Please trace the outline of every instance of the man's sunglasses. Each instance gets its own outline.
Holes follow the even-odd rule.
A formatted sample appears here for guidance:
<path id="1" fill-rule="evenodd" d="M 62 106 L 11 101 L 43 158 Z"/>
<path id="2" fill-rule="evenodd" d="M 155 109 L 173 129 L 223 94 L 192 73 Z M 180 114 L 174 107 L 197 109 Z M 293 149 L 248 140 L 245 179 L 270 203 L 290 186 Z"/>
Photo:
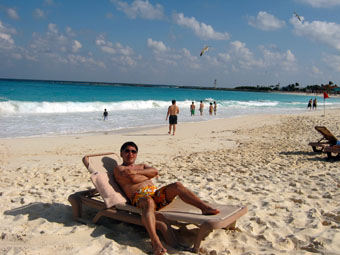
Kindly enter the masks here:
<path id="1" fill-rule="evenodd" d="M 132 152 L 130 153 L 136 154 L 137 152 L 138 151 L 134 150 L 125 149 L 124 151 L 125 153 L 129 153 Z"/>

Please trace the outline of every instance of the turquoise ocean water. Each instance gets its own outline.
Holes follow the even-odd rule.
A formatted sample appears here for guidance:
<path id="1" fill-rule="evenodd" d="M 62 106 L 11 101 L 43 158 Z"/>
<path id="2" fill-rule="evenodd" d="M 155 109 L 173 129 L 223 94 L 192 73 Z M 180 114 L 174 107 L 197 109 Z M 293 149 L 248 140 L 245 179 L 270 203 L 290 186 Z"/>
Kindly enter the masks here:
<path id="1" fill-rule="evenodd" d="M 297 113 L 306 110 L 308 100 L 316 95 L 296 95 L 277 93 L 246 92 L 192 89 L 158 86 L 148 87 L 95 85 L 71 83 L 59 83 L 35 81 L 0 80 L 0 138 L 75 134 L 93 132 L 113 131 L 128 128 L 167 125 L 165 120 L 167 108 L 175 98 L 180 109 L 179 122 L 186 122 L 205 121 L 217 118 L 229 118 L 244 115 L 267 113 Z M 197 110 L 200 100 L 204 101 L 205 109 L 203 116 L 190 116 L 189 108 L 192 101 L 195 101 Z M 326 108 L 340 108 L 340 99 L 332 97 L 326 100 Z M 217 101 L 218 108 L 216 116 L 209 116 L 208 111 L 209 102 Z M 103 122 L 102 113 L 105 107 L 110 114 L 107 120 Z M 319 104 L 318 111 L 323 111 L 323 100 L 322 96 L 317 96 Z"/>

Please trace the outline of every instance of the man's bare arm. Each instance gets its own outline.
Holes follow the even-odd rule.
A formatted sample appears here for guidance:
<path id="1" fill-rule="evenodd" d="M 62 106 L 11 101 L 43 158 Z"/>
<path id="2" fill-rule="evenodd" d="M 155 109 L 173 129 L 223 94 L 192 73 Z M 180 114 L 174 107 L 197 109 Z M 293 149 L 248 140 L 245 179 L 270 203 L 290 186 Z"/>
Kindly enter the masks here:
<path id="1" fill-rule="evenodd" d="M 128 167 L 120 168 L 122 167 L 117 167 L 116 174 L 118 178 L 124 178 L 128 180 L 130 182 L 134 184 L 142 182 L 155 177 L 158 175 L 158 171 L 154 168 L 143 164 L 132 167 Z"/>
<path id="2" fill-rule="evenodd" d="M 166 117 L 166 121 L 167 120 L 169 115 L 170 115 L 170 107 L 169 105 L 168 110 Z"/>
<path id="3" fill-rule="evenodd" d="M 154 177 L 158 176 L 158 170 L 152 167 L 145 164 L 144 163 L 143 168 L 144 169 L 138 170 L 138 174 L 144 175 L 145 176 L 149 178 L 150 179 L 154 178 Z"/>

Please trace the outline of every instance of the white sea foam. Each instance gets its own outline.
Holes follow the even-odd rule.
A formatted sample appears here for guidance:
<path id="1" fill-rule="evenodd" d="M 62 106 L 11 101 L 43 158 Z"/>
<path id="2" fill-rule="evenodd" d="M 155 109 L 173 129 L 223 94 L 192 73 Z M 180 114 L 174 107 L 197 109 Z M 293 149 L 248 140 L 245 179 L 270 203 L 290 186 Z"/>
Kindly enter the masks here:
<path id="1" fill-rule="evenodd" d="M 164 108 L 168 106 L 170 102 L 160 101 L 146 100 L 148 101 L 135 101 L 113 102 L 33 102 L 11 101 L 0 102 L 0 114 L 12 114 L 16 113 L 23 114 L 46 113 L 59 113 L 94 112 L 101 111 L 105 108 L 112 111 L 137 110 L 142 110 L 158 108 Z"/>
<path id="2" fill-rule="evenodd" d="M 167 101 L 147 100 L 144 101 L 102 102 L 31 102 L 9 101 L 0 102 L 0 137 L 18 137 L 48 135 L 71 134 L 94 132 L 111 131 L 120 129 L 137 127 L 161 125 L 167 125 L 165 118 L 167 109 L 171 102 Z M 227 118 L 236 116 L 263 113 L 262 114 L 295 112 L 305 110 L 305 103 L 288 103 L 273 101 L 235 101 L 231 100 L 217 101 L 217 115 L 208 115 L 208 103 L 210 102 L 205 101 L 205 107 L 203 116 L 197 115 L 191 118 L 189 110 L 192 100 L 186 100 L 177 102 L 180 109 L 179 122 L 183 122 L 204 121 L 216 118 Z M 108 120 L 103 121 L 102 114 L 104 108 L 108 109 L 109 115 Z M 332 106 L 339 106 L 339 104 L 332 102 L 325 102 Z M 199 102 L 196 102 L 197 110 Z"/>
<path id="3" fill-rule="evenodd" d="M 30 114 L 53 113 L 70 113 L 95 112 L 102 111 L 106 108 L 110 111 L 143 110 L 160 108 L 162 109 L 166 108 L 171 104 L 167 101 L 148 100 L 144 101 L 139 101 L 108 102 L 42 102 L 14 101 L 6 101 L 0 102 L 0 114 Z M 239 107 L 242 108 L 265 107 L 274 107 L 279 105 L 279 102 L 273 101 L 237 101 L 228 100 L 224 101 L 216 101 L 220 107 L 231 108 Z M 191 100 L 186 100 L 177 102 L 177 105 L 184 108 L 191 104 Z M 205 104 L 210 103 L 205 101 Z"/>

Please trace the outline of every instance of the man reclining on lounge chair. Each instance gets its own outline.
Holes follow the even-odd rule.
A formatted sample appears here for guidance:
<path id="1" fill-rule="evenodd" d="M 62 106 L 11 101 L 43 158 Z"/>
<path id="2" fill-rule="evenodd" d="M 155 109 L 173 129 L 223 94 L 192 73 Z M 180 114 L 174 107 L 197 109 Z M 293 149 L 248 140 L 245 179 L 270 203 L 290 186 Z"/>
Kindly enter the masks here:
<path id="1" fill-rule="evenodd" d="M 158 210 L 170 203 L 177 195 L 185 202 L 198 208 L 206 215 L 215 215 L 219 213 L 219 210 L 213 208 L 208 204 L 199 199 L 194 193 L 185 187 L 179 182 L 173 183 L 158 189 L 154 185 L 151 179 L 158 176 L 158 171 L 154 168 L 145 164 L 135 164 L 136 158 L 137 158 L 138 148 L 134 142 L 126 142 L 121 146 L 120 153 L 123 160 L 122 165 L 118 166 L 114 169 L 114 176 L 117 182 L 130 200 L 133 205 L 142 209 L 142 221 L 151 239 L 152 245 L 154 250 L 154 254 L 159 255 L 164 254 L 168 251 L 162 245 L 156 232 L 156 223 L 155 210 Z"/>

